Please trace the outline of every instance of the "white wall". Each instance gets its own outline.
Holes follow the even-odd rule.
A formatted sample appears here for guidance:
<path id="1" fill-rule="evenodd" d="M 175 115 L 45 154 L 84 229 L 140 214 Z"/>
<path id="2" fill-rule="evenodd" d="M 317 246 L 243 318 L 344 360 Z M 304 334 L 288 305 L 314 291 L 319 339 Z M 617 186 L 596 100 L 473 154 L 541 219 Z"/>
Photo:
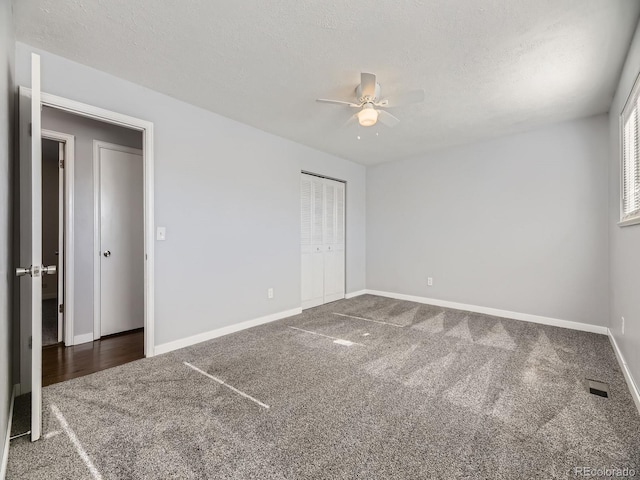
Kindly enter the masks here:
<path id="1" fill-rule="evenodd" d="M 142 132 L 93 120 L 52 108 L 44 108 L 42 112 L 42 128 L 68 134 L 75 136 L 74 181 L 74 248 L 75 252 L 74 263 L 74 336 L 84 335 L 93 332 L 93 217 L 94 213 L 93 168 L 93 139 L 135 148 L 142 148 Z"/>
<path id="2" fill-rule="evenodd" d="M 610 328 L 635 380 L 636 385 L 640 385 L 640 226 L 617 227 L 620 217 L 620 149 L 619 116 L 634 83 L 640 72 L 640 26 L 636 31 L 610 111 L 609 127 L 610 151 L 609 176 L 609 205 L 610 285 Z M 621 316 L 625 316 L 625 335 L 621 331 Z"/>
<path id="3" fill-rule="evenodd" d="M 11 249 L 12 239 L 12 215 L 13 195 L 12 184 L 13 172 L 14 70 L 14 31 L 11 1 L 0 1 L 0 462 L 3 457 L 11 394 L 13 386 L 12 325 L 11 303 L 12 303 L 11 286 L 14 282 L 12 253 Z"/>
<path id="4" fill-rule="evenodd" d="M 367 288 L 598 325 L 608 325 L 607 183 L 608 131 L 606 114 L 480 143 L 436 152 L 420 158 L 385 164 L 367 170 Z M 427 277 L 434 277 L 433 287 L 427 287 Z"/>
<path id="5" fill-rule="evenodd" d="M 43 91 L 154 122 L 156 165 L 155 183 L 156 225 L 167 227 L 167 241 L 156 243 L 156 345 L 242 321 L 300 307 L 300 249 L 299 175 L 302 168 L 348 181 L 347 208 L 347 292 L 365 289 L 365 168 L 355 164 L 291 142 L 52 54 L 37 50 L 18 42 L 16 46 L 16 79 L 19 84 L 28 84 L 28 57 L 33 50 L 41 54 Z M 275 299 L 267 300 L 268 287 L 275 289 Z"/>

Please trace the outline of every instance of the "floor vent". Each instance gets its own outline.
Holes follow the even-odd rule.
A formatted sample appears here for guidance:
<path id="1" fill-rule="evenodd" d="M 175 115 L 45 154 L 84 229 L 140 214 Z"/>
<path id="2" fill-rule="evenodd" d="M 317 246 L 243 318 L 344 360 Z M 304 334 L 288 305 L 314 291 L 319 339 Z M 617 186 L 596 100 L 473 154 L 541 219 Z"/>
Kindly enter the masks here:
<path id="1" fill-rule="evenodd" d="M 588 387 L 591 394 L 607 398 L 609 397 L 609 391 L 610 389 L 609 384 L 593 380 L 587 379 Z"/>

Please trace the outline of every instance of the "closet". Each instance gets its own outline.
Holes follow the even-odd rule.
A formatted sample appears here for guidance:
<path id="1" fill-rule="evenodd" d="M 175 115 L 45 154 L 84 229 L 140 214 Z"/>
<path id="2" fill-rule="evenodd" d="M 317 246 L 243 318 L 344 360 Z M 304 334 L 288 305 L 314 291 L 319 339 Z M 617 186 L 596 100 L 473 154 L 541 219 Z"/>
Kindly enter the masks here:
<path id="1" fill-rule="evenodd" d="M 301 247 L 302 309 L 309 308 L 344 298 L 345 294 L 345 183 L 303 173 L 301 177 Z"/>

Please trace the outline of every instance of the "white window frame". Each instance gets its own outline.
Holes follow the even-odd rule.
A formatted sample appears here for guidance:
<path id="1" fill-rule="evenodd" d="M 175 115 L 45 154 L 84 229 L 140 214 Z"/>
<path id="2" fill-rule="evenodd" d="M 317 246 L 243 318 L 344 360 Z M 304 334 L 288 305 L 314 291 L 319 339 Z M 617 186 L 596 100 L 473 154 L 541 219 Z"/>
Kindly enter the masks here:
<path id="1" fill-rule="evenodd" d="M 636 110 L 637 120 L 640 129 L 640 74 L 636 80 L 624 106 L 619 118 L 620 146 L 620 220 L 618 224 L 621 227 L 640 224 L 640 209 L 630 213 L 625 214 L 624 207 L 625 189 L 624 176 L 626 165 L 624 153 L 625 129 L 625 124 L 634 110 Z M 635 146 L 637 150 L 640 150 L 640 144 Z M 629 161 L 635 161 L 634 158 Z"/>

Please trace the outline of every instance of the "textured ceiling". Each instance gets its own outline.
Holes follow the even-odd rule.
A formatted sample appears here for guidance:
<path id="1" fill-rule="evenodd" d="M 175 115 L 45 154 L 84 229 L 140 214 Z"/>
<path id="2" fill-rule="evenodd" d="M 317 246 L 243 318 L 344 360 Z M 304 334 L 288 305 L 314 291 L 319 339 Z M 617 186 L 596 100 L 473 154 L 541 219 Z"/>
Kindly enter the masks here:
<path id="1" fill-rule="evenodd" d="M 137 83 L 283 137 L 368 165 L 419 155 L 427 151 L 535 127 L 539 125 L 608 111 L 626 52 L 639 18 L 640 2 L 636 0 L 342 0 L 215 0 L 14 0 L 14 8 L 18 40 Z M 319 97 L 350 100 L 361 71 L 377 73 L 383 97 L 422 87 L 426 93 L 425 103 L 392 111 L 402 122 L 398 127 L 341 127 L 352 112 L 347 108 L 314 102 Z"/>

